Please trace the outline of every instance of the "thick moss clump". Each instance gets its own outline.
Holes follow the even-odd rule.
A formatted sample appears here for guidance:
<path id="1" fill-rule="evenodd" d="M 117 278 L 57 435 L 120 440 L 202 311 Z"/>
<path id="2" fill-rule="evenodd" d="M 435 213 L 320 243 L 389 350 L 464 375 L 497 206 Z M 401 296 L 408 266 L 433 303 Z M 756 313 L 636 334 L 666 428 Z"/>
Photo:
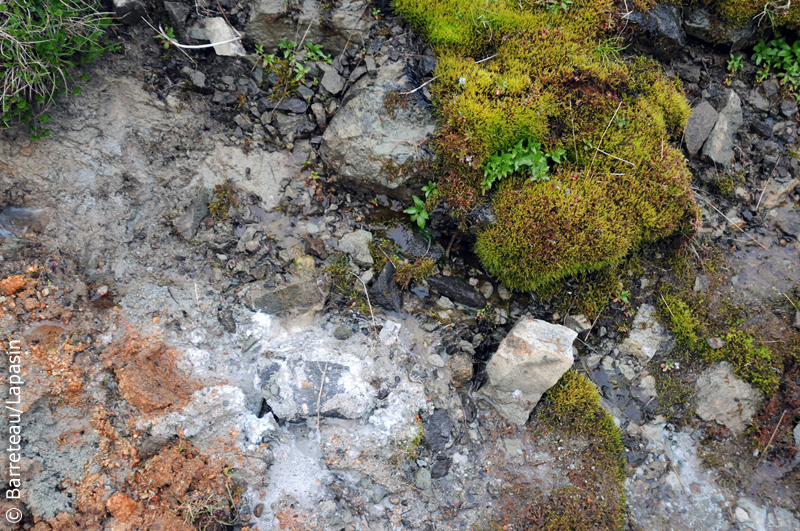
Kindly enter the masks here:
<path id="1" fill-rule="evenodd" d="M 689 186 L 690 176 L 681 153 L 669 143 L 678 136 L 690 112 L 679 82 L 666 79 L 655 64 L 642 59 L 622 62 L 611 30 L 613 5 L 609 0 L 578 0 L 565 11 L 550 12 L 543 4 L 502 0 L 488 4 L 483 0 L 396 0 L 397 9 L 426 35 L 440 55 L 433 95 L 441 116 L 436 144 L 444 164 L 439 186 L 441 197 L 457 213 L 466 213 L 485 200 L 481 187 L 487 162 L 492 155 L 507 152 L 522 139 L 541 144 L 543 152 L 566 151 L 566 161 L 551 169 L 549 180 L 529 182 L 520 173 L 496 182 L 492 191 L 496 223 L 477 232 L 476 251 L 484 266 L 508 287 L 526 291 L 571 274 L 594 270 L 619 261 L 640 243 L 683 231 L 690 232 L 696 212 Z"/>

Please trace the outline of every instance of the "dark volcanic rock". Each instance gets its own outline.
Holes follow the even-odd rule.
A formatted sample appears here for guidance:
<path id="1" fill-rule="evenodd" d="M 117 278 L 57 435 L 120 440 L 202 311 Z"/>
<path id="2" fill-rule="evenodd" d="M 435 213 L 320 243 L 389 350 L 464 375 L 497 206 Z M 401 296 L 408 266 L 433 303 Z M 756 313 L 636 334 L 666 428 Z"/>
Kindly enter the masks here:
<path id="1" fill-rule="evenodd" d="M 394 279 L 395 267 L 391 261 L 387 261 L 377 280 L 370 290 L 370 295 L 373 303 L 387 310 L 399 312 L 402 306 L 402 302 L 400 293 Z"/>
<path id="2" fill-rule="evenodd" d="M 466 306 L 477 308 L 482 308 L 486 303 L 485 298 L 464 280 L 458 277 L 447 277 L 438 275 L 427 279 L 429 286 L 438 293 L 447 297 L 453 301 Z"/>

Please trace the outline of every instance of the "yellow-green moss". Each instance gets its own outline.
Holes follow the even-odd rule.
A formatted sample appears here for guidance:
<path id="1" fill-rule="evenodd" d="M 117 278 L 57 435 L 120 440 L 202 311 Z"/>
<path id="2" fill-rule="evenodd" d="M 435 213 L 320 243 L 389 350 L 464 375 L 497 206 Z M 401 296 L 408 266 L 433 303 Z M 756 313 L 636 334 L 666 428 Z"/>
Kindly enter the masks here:
<path id="1" fill-rule="evenodd" d="M 641 58 L 624 63 L 596 50 L 611 38 L 613 3 L 609 0 L 577 0 L 565 11 L 549 12 L 544 4 L 499 0 L 488 4 L 483 0 L 395 0 L 400 13 L 425 33 L 440 55 L 432 95 L 441 115 L 436 145 L 444 165 L 439 184 L 442 199 L 456 212 L 467 212 L 482 201 L 483 167 L 494 153 L 505 152 L 523 138 L 542 144 L 544 152 L 565 149 L 568 160 L 551 171 L 550 181 L 528 183 L 520 175 L 495 185 L 493 201 L 497 222 L 477 234 L 476 251 L 484 266 L 508 287 L 526 291 L 568 275 L 594 270 L 619 261 L 640 243 L 663 237 L 680 230 L 689 231 L 696 212 L 689 187 L 690 175 L 681 153 L 669 144 L 680 132 L 690 112 L 679 82 L 667 79 L 655 64 Z"/>
<path id="2" fill-rule="evenodd" d="M 754 336 L 739 328 L 733 323 L 727 325 L 727 330 L 718 326 L 711 328 L 702 312 L 702 300 L 695 305 L 689 303 L 674 294 L 662 292 L 660 298 L 660 315 L 669 328 L 675 334 L 678 344 L 700 355 L 707 364 L 725 360 L 731 364 L 737 376 L 750 383 L 767 396 L 773 395 L 778 385 L 783 364 L 770 349 L 760 344 Z M 718 349 L 712 349 L 707 340 L 713 336 L 722 340 L 725 345 Z"/>

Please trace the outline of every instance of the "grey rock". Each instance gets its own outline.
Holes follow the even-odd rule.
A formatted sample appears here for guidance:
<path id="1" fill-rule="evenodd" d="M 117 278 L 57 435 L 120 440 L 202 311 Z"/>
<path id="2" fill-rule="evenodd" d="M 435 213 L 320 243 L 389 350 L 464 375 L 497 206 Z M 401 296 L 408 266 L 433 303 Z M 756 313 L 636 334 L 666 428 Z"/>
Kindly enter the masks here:
<path id="1" fill-rule="evenodd" d="M 693 109 L 684 129 L 684 137 L 687 151 L 690 157 L 694 157 L 700 150 L 714 127 L 718 119 L 718 113 L 708 101 L 703 101 L 698 106 Z"/>
<path id="2" fill-rule="evenodd" d="M 375 74 L 377 71 L 377 65 L 375 60 L 373 56 L 369 55 L 365 57 L 365 65 L 367 69 L 367 71 L 371 74 Z"/>
<path id="3" fill-rule="evenodd" d="M 427 279 L 428 285 L 438 293 L 447 297 L 453 301 L 462 305 L 475 308 L 481 308 L 486 305 L 486 300 L 477 290 L 466 281 L 459 277 L 438 275 Z"/>
<path id="4" fill-rule="evenodd" d="M 713 17 L 706 8 L 699 8 L 684 18 L 684 27 L 686 34 L 690 35 L 709 43 L 716 44 L 730 44 L 730 51 L 734 52 L 755 43 L 758 37 L 758 27 L 755 21 L 749 20 L 747 24 L 738 26 L 726 23 L 718 17 Z"/>
<path id="5" fill-rule="evenodd" d="M 324 107 L 321 103 L 318 102 L 311 105 L 311 109 L 320 130 L 324 131 L 327 125 L 327 116 Z"/>
<path id="6" fill-rule="evenodd" d="M 435 460 L 433 464 L 430 467 L 431 477 L 434 479 L 440 478 L 446 476 L 449 472 L 450 465 L 452 464 L 452 459 L 447 457 L 442 457 Z"/>
<path id="7" fill-rule="evenodd" d="M 410 200 L 414 190 L 404 185 L 414 177 L 413 162 L 432 157 L 423 146 L 435 130 L 435 121 L 431 109 L 422 107 L 412 99 L 405 108 L 396 108 L 394 120 L 388 116 L 384 104 L 384 98 L 389 91 L 403 89 L 410 81 L 404 73 L 404 62 L 396 62 L 379 69 L 376 77 L 364 76 L 349 89 L 348 96 L 352 96 L 331 120 L 323 136 L 320 152 L 323 161 L 343 178 L 359 186 L 403 200 Z"/>
<path id="8" fill-rule="evenodd" d="M 424 55 L 420 58 L 419 65 L 419 71 L 422 76 L 428 76 L 432 74 L 436 67 L 437 61 L 435 57 L 430 55 Z"/>
<path id="9" fill-rule="evenodd" d="M 283 286 L 272 288 L 267 288 L 264 281 L 259 281 L 246 285 L 238 296 L 254 311 L 262 311 L 268 314 L 275 314 L 294 309 L 308 309 L 323 303 L 327 298 L 329 289 L 328 282 L 324 279 L 317 280 L 302 280 Z"/>
<path id="10" fill-rule="evenodd" d="M 767 98 L 771 99 L 780 93 L 781 87 L 777 80 L 775 78 L 771 78 L 764 81 L 761 85 Z"/>
<path id="11" fill-rule="evenodd" d="M 362 37 L 366 38 L 369 21 L 368 0 L 338 0 L 334 2 L 325 2 L 318 0 L 301 0 L 297 1 L 275 0 L 253 0 L 250 4 L 250 16 L 245 29 L 246 38 L 255 44 L 261 44 L 267 49 L 277 48 L 279 42 L 287 36 L 295 35 L 298 27 L 303 28 L 302 32 L 306 34 L 305 40 L 321 46 L 326 53 L 341 53 L 349 41 L 350 45 L 361 42 Z"/>
<path id="12" fill-rule="evenodd" d="M 484 296 L 484 298 L 488 300 L 494 292 L 494 287 L 491 282 L 486 281 L 480 285 L 479 289 L 480 293 Z"/>
<path id="13" fill-rule="evenodd" d="M 695 280 L 693 288 L 693 291 L 703 293 L 707 290 L 709 283 L 709 279 L 704 275 L 698 275 Z"/>
<path id="14" fill-rule="evenodd" d="M 502 300 L 508 300 L 511 298 L 512 294 L 505 286 L 501 285 L 499 286 L 498 287 L 498 294 Z"/>
<path id="15" fill-rule="evenodd" d="M 235 32 L 222 17 L 205 18 L 202 23 L 205 34 L 205 39 L 212 43 L 218 43 L 230 40 L 238 36 Z M 214 46 L 215 53 L 220 56 L 243 56 L 247 54 L 239 40 L 222 44 L 218 44 Z"/>
<path id="16" fill-rule="evenodd" d="M 649 361 L 655 354 L 669 349 L 672 345 L 672 335 L 656 320 L 656 309 L 651 304 L 641 304 L 632 323 L 630 335 L 617 347 L 622 354 L 631 355 L 644 362 Z"/>
<path id="17" fill-rule="evenodd" d="M 191 204 L 187 207 L 186 211 L 175 219 L 174 225 L 179 234 L 187 241 L 191 241 L 194 237 L 202 219 L 208 215 L 209 195 L 209 190 L 201 186 Z"/>
<path id="18" fill-rule="evenodd" d="M 576 315 L 572 315 L 568 316 L 565 320 L 565 326 L 573 330 L 578 334 L 589 331 L 592 326 L 592 324 L 585 315 L 581 314 Z"/>
<path id="19" fill-rule="evenodd" d="M 319 416 L 352 419 L 365 418 L 373 410 L 377 391 L 361 373 L 369 370 L 366 364 L 354 362 L 351 366 L 341 363 L 321 361 L 308 361 L 300 359 L 273 359 L 266 367 L 259 371 L 264 397 L 276 417 L 283 421 L 296 422 L 308 418 L 316 418 L 319 410 Z M 272 394 L 277 387 L 278 393 Z"/>
<path id="20" fill-rule="evenodd" d="M 798 109 L 798 105 L 796 101 L 792 100 L 783 100 L 780 106 L 782 114 L 788 118 L 790 118 L 797 113 Z"/>
<path id="21" fill-rule="evenodd" d="M 416 258 L 429 258 L 434 261 L 438 261 L 443 256 L 444 251 L 436 241 L 429 242 L 418 233 L 412 230 L 408 225 L 404 224 L 389 228 L 386 232 L 386 236 L 400 247 L 405 256 Z"/>
<path id="22" fill-rule="evenodd" d="M 651 37 L 649 41 L 654 49 L 666 50 L 685 46 L 686 38 L 682 28 L 679 9 L 675 5 L 663 4 L 658 4 L 646 12 L 633 12 L 627 17 L 629 21 L 638 26 Z"/>
<path id="23" fill-rule="evenodd" d="M 459 353 L 452 356 L 448 361 L 446 366 L 450 373 L 453 384 L 457 387 L 464 387 L 472 380 L 473 374 L 473 363 L 472 358 L 469 354 Z"/>
<path id="24" fill-rule="evenodd" d="M 765 111 L 769 109 L 770 105 L 770 100 L 762 94 L 763 86 L 757 86 L 752 89 L 748 95 L 747 100 L 749 104 L 758 109 Z M 773 136 L 772 135 L 771 129 L 769 136 Z"/>
<path id="25" fill-rule="evenodd" d="M 414 481 L 416 487 L 422 490 L 426 490 L 430 488 L 432 483 L 431 481 L 432 479 L 430 470 L 426 468 L 419 468 L 416 472 L 414 476 Z"/>
<path id="26" fill-rule="evenodd" d="M 424 438 L 427 446 L 433 454 L 441 453 L 445 451 L 455 424 L 446 409 L 436 409 L 432 415 L 427 420 L 424 425 Z"/>
<path id="27" fill-rule="evenodd" d="M 436 301 L 436 305 L 446 310 L 452 309 L 456 308 L 452 301 L 448 298 L 444 296 L 440 296 Z"/>
<path id="28" fill-rule="evenodd" d="M 714 421 L 727 427 L 735 435 L 739 435 L 744 432 L 746 425 L 754 414 L 764 396 L 751 386 L 734 375 L 732 366 L 726 362 L 720 362 L 718 365 L 703 372 L 696 382 L 697 396 L 697 415 L 705 421 Z"/>
<path id="29" fill-rule="evenodd" d="M 178 2 L 164 2 L 164 7 L 170 20 L 181 35 L 185 31 L 186 25 L 186 21 L 192 11 L 188 6 Z"/>
<path id="30" fill-rule="evenodd" d="M 794 441 L 795 441 L 795 445 L 799 450 L 800 448 L 800 422 L 798 422 L 793 431 Z M 797 455 L 796 453 L 796 458 L 800 459 L 800 453 L 799 451 Z"/>
<path id="31" fill-rule="evenodd" d="M 263 104 L 266 109 L 284 111 L 290 112 L 298 114 L 306 112 L 308 106 L 307 102 L 299 98 L 293 97 L 294 98 L 282 99 L 277 102 L 272 101 L 268 98 L 261 98 L 260 102 Z"/>
<path id="32" fill-rule="evenodd" d="M 796 310 L 795 319 L 793 325 L 796 328 L 800 329 L 800 310 L 798 310 L 797 312 Z"/>
<path id="33" fill-rule="evenodd" d="M 720 348 L 724 347 L 725 343 L 722 339 L 712 336 L 711 336 L 706 339 L 707 343 L 711 349 L 716 350 L 720 349 Z"/>
<path id="34" fill-rule="evenodd" d="M 355 83 L 362 76 L 367 73 L 367 68 L 364 66 L 359 66 L 353 70 L 347 80 L 351 83 Z"/>
<path id="35" fill-rule="evenodd" d="M 353 336 L 354 332 L 353 326 L 342 323 L 340 324 L 334 329 L 333 334 L 336 339 L 343 341 L 348 339 Z"/>
<path id="36" fill-rule="evenodd" d="M 395 272 L 395 267 L 391 260 L 387 260 L 378 278 L 370 289 L 370 296 L 373 303 L 389 311 L 400 312 L 402 308 L 402 300 L 401 295 L 394 278 Z"/>
<path id="37" fill-rule="evenodd" d="M 140 0 L 113 0 L 115 18 L 128 25 L 131 25 L 139 21 L 146 13 L 145 3 Z"/>
<path id="38" fill-rule="evenodd" d="M 344 87 L 345 79 L 341 76 L 333 69 L 329 69 L 324 75 L 321 81 L 321 86 L 334 96 L 340 94 Z"/>
<path id="39" fill-rule="evenodd" d="M 201 88 L 205 87 L 206 79 L 205 74 L 199 71 L 193 69 L 187 66 L 185 66 L 180 72 L 189 79 L 193 85 Z"/>
<path id="40" fill-rule="evenodd" d="M 559 379 L 573 364 L 572 344 L 577 334 L 569 328 L 526 317 L 515 326 L 501 344 L 486 366 L 487 381 L 480 392 L 490 400 L 506 418 L 520 426 L 526 423 L 532 410 L 538 402 L 542 394 L 554 385 Z"/>
<path id="41" fill-rule="evenodd" d="M 702 156 L 708 161 L 726 167 L 730 164 L 733 156 L 734 137 L 743 120 L 743 116 L 740 99 L 734 90 L 730 90 L 727 95 L 724 107 L 720 112 L 717 120 L 702 149 Z"/>
<path id="42" fill-rule="evenodd" d="M 232 310 L 226 309 L 227 310 L 222 310 L 218 313 L 217 317 L 224 330 L 229 333 L 235 333 L 236 329 L 236 323 L 233 314 Z"/>
<path id="43" fill-rule="evenodd" d="M 358 265 L 365 266 L 371 266 L 374 262 L 369 249 L 369 245 L 372 240 L 372 234 L 364 230 L 358 230 L 344 235 L 339 241 L 339 249 L 351 256 Z"/>
<path id="44" fill-rule="evenodd" d="M 677 63 L 673 67 L 677 75 L 683 80 L 692 83 L 698 83 L 700 80 L 702 70 L 700 66 L 683 63 Z"/>

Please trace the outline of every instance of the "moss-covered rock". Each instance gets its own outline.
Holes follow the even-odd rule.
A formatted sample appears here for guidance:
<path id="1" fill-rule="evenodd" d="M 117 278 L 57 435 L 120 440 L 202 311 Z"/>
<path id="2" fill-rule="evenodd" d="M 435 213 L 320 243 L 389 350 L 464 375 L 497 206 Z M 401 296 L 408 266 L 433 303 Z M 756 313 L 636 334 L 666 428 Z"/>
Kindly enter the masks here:
<path id="1" fill-rule="evenodd" d="M 494 184 L 493 204 L 497 222 L 477 232 L 476 251 L 484 266 L 507 286 L 526 291 L 566 275 L 593 270 L 618 261 L 639 243 L 660 238 L 681 230 L 689 232 L 697 212 L 689 188 L 690 175 L 681 153 L 669 143 L 678 136 L 690 112 L 679 82 L 667 79 L 656 65 L 643 59 L 620 61 L 618 43 L 612 38 L 613 4 L 608 0 L 577 0 L 565 10 L 547 10 L 548 5 L 499 0 L 488 5 L 482 0 L 396 0 L 397 9 L 426 35 L 440 55 L 433 95 L 440 113 L 437 147 L 445 168 L 438 183 L 442 198 L 457 213 L 466 213 L 482 202 L 485 164 L 493 154 L 507 153 L 522 139 L 542 145 L 543 152 L 566 151 L 566 160 L 550 171 L 549 180 L 529 182 L 519 173 Z"/>

